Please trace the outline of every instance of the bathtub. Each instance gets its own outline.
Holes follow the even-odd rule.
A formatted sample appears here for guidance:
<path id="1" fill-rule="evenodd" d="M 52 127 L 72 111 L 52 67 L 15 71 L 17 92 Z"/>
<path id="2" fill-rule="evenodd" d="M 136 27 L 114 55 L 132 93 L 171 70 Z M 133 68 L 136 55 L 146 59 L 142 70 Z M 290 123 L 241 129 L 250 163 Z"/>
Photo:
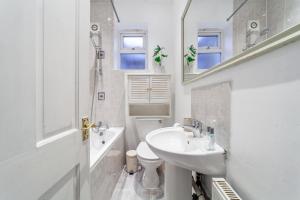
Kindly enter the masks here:
<path id="1" fill-rule="evenodd" d="M 92 131 L 90 133 L 90 172 L 91 190 L 91 194 L 92 200 L 97 200 L 110 199 L 116 184 L 124 166 L 125 162 L 125 154 L 124 131 L 124 127 L 114 127 L 107 130 L 102 137 Z"/>

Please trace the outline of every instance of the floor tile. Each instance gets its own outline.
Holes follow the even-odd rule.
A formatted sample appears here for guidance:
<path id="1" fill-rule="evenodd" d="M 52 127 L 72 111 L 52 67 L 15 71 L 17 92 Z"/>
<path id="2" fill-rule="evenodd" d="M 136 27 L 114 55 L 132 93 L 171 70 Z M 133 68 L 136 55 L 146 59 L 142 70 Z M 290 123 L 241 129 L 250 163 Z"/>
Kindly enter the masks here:
<path id="1" fill-rule="evenodd" d="M 164 176 L 160 175 L 161 186 L 160 184 L 160 189 L 149 191 L 151 190 L 144 190 L 141 184 L 141 182 L 143 171 L 141 170 L 133 175 L 129 175 L 124 169 L 123 171 L 114 190 L 111 200 L 164 200 L 163 195 L 163 177 Z"/>

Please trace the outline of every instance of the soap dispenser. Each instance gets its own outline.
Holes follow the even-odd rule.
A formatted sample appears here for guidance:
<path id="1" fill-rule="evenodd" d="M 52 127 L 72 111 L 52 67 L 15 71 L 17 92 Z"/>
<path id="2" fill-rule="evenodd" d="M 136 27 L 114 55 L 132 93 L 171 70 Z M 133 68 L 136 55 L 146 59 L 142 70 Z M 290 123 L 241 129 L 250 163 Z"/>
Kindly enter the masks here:
<path id="1" fill-rule="evenodd" d="M 215 139 L 214 128 L 210 128 L 209 126 L 208 131 L 209 129 L 208 136 L 208 150 L 211 151 L 215 150 Z"/>

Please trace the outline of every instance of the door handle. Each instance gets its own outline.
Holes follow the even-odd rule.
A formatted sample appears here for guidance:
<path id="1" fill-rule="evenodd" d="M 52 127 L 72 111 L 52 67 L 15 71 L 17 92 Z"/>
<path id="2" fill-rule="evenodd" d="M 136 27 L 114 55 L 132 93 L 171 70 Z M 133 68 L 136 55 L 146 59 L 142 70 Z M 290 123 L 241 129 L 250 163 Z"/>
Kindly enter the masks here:
<path id="1" fill-rule="evenodd" d="M 94 123 L 90 123 L 89 119 L 87 118 L 89 117 L 83 117 L 82 120 L 82 130 L 81 128 L 82 134 L 82 140 L 84 141 L 88 140 L 89 136 L 89 134 L 90 128 L 95 127 L 95 124 Z"/>

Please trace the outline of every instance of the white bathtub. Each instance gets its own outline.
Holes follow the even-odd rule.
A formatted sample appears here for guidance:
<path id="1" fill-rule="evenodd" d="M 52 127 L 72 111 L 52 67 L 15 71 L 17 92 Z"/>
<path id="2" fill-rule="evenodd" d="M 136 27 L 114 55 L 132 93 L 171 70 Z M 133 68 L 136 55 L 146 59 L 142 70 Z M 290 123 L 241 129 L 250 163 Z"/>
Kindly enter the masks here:
<path id="1" fill-rule="evenodd" d="M 93 132 L 91 128 L 90 135 L 90 164 L 91 172 L 96 164 L 97 166 L 97 163 L 101 161 L 101 160 L 105 155 L 111 148 L 113 143 L 122 135 L 124 131 L 124 127 L 114 127 L 110 128 L 105 132 L 103 136 L 101 136 L 98 134 Z"/>
<path id="2" fill-rule="evenodd" d="M 115 127 L 107 130 L 103 136 L 98 136 L 100 135 L 91 131 L 90 138 L 90 170 L 91 192 L 91 200 L 103 200 L 110 199 L 116 184 L 123 169 L 125 162 L 125 145 L 124 128 L 120 127 L 120 128 Z"/>

